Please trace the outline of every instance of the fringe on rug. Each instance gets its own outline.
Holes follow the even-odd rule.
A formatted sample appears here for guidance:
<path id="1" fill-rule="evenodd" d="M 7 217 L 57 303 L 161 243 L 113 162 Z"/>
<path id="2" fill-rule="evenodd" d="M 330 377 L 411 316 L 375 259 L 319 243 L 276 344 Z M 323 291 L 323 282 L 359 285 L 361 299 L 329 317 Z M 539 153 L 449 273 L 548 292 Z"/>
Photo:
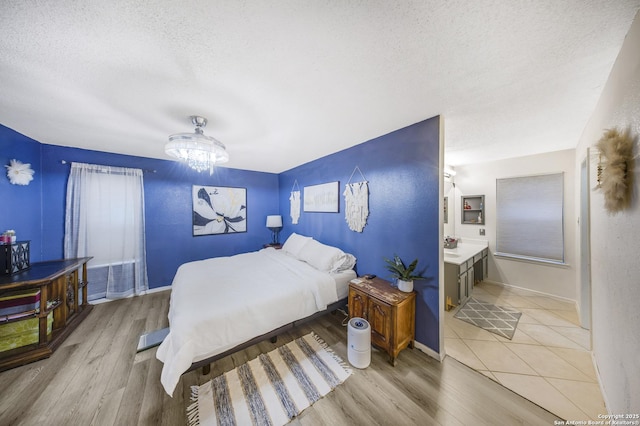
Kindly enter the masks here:
<path id="1" fill-rule="evenodd" d="M 353 372 L 349 364 L 336 354 L 323 339 L 312 331 L 311 334 L 317 342 L 346 372 L 350 376 Z"/>
<path id="2" fill-rule="evenodd" d="M 190 398 L 193 403 L 188 406 L 187 410 L 188 426 L 196 426 L 200 425 L 200 422 L 198 406 L 199 386 L 191 386 L 191 396 Z"/>

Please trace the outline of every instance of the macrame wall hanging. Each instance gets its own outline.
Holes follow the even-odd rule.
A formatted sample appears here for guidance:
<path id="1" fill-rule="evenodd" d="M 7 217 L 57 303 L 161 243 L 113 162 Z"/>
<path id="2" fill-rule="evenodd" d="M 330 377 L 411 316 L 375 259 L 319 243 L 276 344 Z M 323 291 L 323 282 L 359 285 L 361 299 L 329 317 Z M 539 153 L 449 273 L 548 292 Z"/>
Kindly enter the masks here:
<path id="1" fill-rule="evenodd" d="M 598 188 L 604 193 L 605 207 L 610 213 L 615 213 L 624 209 L 629 205 L 631 193 L 630 168 L 632 159 L 633 143 L 629 130 L 623 133 L 620 132 L 616 129 L 610 129 L 605 131 L 601 139 L 597 142 L 596 146 L 600 153 L 600 161 L 598 165 L 597 176 Z"/>
<path id="2" fill-rule="evenodd" d="M 345 200 L 345 219 L 350 230 L 357 232 L 362 232 L 366 224 L 369 213 L 368 202 L 368 182 L 357 165 L 353 171 L 343 193 Z M 351 181 L 356 170 L 360 173 L 363 181 L 352 183 Z"/>
<path id="3" fill-rule="evenodd" d="M 301 202 L 300 191 L 299 186 L 297 180 L 295 180 L 291 191 L 289 201 L 290 199 L 290 213 L 292 224 L 297 224 L 300 216 L 301 207 Z"/>

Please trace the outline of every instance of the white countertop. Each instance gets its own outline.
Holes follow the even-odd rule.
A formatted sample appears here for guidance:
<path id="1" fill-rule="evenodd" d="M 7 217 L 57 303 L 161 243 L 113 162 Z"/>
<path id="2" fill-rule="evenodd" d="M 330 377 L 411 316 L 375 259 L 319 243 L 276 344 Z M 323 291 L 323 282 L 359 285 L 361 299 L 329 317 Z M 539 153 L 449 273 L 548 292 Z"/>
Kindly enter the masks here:
<path id="1" fill-rule="evenodd" d="M 479 242 L 467 242 L 465 243 L 459 242 L 456 249 L 444 249 L 444 262 L 449 263 L 460 265 L 476 255 L 481 252 L 488 247 L 488 242 L 477 241 Z"/>

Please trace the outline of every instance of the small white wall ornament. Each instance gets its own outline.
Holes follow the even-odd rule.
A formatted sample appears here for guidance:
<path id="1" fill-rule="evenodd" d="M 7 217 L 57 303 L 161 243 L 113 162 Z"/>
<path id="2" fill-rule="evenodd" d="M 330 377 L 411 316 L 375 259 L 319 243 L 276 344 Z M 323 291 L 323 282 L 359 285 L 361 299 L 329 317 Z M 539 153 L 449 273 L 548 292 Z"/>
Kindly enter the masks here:
<path id="1" fill-rule="evenodd" d="M 4 165 L 7 169 L 7 176 L 11 184 L 18 185 L 28 185 L 33 178 L 34 170 L 31 168 L 29 163 L 23 163 L 17 160 L 14 159 L 10 160 L 10 165 Z"/>
<path id="2" fill-rule="evenodd" d="M 369 213 L 368 202 L 368 183 L 364 177 L 358 166 L 356 166 L 347 184 L 343 193 L 345 200 L 345 219 L 350 230 L 361 233 L 366 225 Z M 356 170 L 359 172 L 363 180 L 359 182 L 351 183 L 351 179 Z"/>
<path id="3" fill-rule="evenodd" d="M 292 191 L 290 195 L 290 203 L 291 201 L 290 210 L 290 215 L 292 220 L 292 224 L 297 224 L 300 216 L 300 209 L 301 211 L 300 205 L 301 201 L 300 196 L 300 191 Z"/>
<path id="4" fill-rule="evenodd" d="M 611 213 L 615 213 L 624 209 L 629 205 L 631 192 L 630 172 L 633 150 L 633 141 L 628 130 L 622 133 L 615 129 L 607 129 L 601 139 L 597 142 L 596 146 L 603 158 L 598 166 L 598 184 L 597 188 L 602 190 L 604 194 L 605 204 L 605 208 Z"/>
<path id="5" fill-rule="evenodd" d="M 292 224 L 297 224 L 300 216 L 301 206 L 301 201 L 300 192 L 297 180 L 294 183 L 292 190 L 290 194 L 290 213 Z"/>
<path id="6" fill-rule="evenodd" d="M 345 198 L 345 219 L 350 229 L 356 232 L 362 232 L 366 225 L 369 212 L 368 205 L 368 182 L 364 181 L 347 184 L 343 194 Z"/>

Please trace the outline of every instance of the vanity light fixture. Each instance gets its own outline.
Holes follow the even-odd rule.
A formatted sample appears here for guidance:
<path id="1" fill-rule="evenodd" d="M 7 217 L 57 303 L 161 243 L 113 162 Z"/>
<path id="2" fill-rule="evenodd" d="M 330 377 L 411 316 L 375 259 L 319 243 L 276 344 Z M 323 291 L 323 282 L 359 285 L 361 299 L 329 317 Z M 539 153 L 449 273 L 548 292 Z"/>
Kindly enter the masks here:
<path id="1" fill-rule="evenodd" d="M 445 167 L 444 170 L 444 177 L 446 178 L 450 178 L 456 175 L 456 172 L 452 169 L 448 167 Z"/>
<path id="2" fill-rule="evenodd" d="M 200 116 L 190 116 L 191 121 L 196 127 L 194 133 L 178 133 L 169 136 L 169 141 L 165 146 L 165 153 L 186 163 L 192 168 L 199 172 L 208 169 L 211 175 L 213 173 L 215 165 L 228 162 L 229 157 L 224 144 L 212 137 L 204 135 L 203 130 L 207 123 L 207 119 Z"/>

